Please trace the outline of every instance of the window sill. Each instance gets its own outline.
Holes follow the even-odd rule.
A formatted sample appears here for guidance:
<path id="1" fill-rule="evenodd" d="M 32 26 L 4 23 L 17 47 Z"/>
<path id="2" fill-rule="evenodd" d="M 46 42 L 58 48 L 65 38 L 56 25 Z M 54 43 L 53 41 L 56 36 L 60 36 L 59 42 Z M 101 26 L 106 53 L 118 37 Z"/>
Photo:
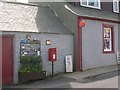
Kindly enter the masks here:
<path id="1" fill-rule="evenodd" d="M 89 8 L 98 9 L 99 9 L 100 11 L 101 7 L 97 7 L 85 5 L 81 5 L 81 6 Z"/>
<path id="2" fill-rule="evenodd" d="M 103 54 L 112 54 L 116 52 L 113 51 L 103 51 Z"/>

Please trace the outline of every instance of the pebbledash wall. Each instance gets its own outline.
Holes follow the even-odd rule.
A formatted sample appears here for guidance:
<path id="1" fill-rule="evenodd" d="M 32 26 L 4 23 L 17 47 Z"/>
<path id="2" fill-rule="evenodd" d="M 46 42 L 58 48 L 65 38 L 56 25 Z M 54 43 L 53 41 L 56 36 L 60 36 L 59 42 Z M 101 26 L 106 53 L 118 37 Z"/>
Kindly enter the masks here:
<path id="1" fill-rule="evenodd" d="M 14 32 L 2 32 L 2 35 L 14 35 L 13 40 L 14 38 L 13 42 L 14 42 L 13 46 L 14 44 L 14 71 L 13 69 L 14 73 L 14 83 L 17 83 L 18 81 L 18 73 L 20 62 L 20 40 L 21 40 L 25 39 L 27 34 L 30 34 L 32 38 L 32 39 L 36 39 L 40 40 L 41 44 L 41 51 L 42 63 L 44 70 L 46 70 L 47 75 L 53 74 L 52 73 L 52 67 L 51 69 L 52 64 L 49 60 L 48 62 L 48 49 L 51 48 L 56 48 L 57 50 L 57 61 L 54 63 L 55 67 L 54 65 L 55 74 L 63 72 L 65 72 L 65 62 L 64 64 L 65 56 L 68 55 L 73 55 L 73 37 L 72 35 L 62 34 L 44 34 L 34 33 L 30 33 Z M 51 40 L 52 42 L 52 44 L 50 45 L 46 45 L 46 40 Z"/>
<path id="2" fill-rule="evenodd" d="M 101 21 L 94 21 L 83 19 L 86 23 L 86 26 L 82 28 L 82 62 L 83 70 L 93 68 L 104 66 L 110 65 L 114 65 L 117 64 L 116 58 L 116 54 L 118 49 L 118 32 L 119 28 L 118 26 L 119 24 L 107 22 Z M 103 53 L 103 38 L 102 36 L 103 32 L 103 28 L 102 26 L 103 24 L 112 25 L 114 26 L 114 51 L 116 52 L 112 53 Z"/>
<path id="3" fill-rule="evenodd" d="M 55 74 L 65 72 L 65 62 L 64 64 L 65 56 L 68 55 L 74 55 L 73 52 L 73 34 L 66 28 L 55 14 L 49 7 L 45 6 L 39 6 L 26 4 L 16 3 L 4 2 L 0 2 L 0 20 L 1 18 L 0 27 L 0 31 L 3 33 L 0 33 L 0 35 L 13 35 L 14 56 L 14 62 L 13 66 L 14 68 L 13 73 L 14 71 L 13 79 L 14 77 L 14 83 L 18 83 L 18 72 L 20 64 L 20 41 L 26 38 L 26 35 L 29 34 L 31 35 L 31 39 L 36 39 L 40 40 L 41 44 L 41 51 L 42 63 L 44 70 L 46 70 L 47 75 L 49 75 L 53 72 L 51 72 L 52 68 L 51 69 L 52 64 L 49 60 L 48 62 L 48 49 L 51 48 L 56 48 L 57 50 L 57 60 L 55 63 L 54 70 L 55 68 Z M 51 45 L 46 45 L 46 40 L 51 40 Z"/>

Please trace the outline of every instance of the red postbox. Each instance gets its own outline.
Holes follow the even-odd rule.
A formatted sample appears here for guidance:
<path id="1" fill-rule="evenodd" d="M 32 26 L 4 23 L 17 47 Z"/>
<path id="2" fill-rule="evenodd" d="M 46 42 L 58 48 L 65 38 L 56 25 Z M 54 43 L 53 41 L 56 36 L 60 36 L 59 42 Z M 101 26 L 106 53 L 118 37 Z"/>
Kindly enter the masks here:
<path id="1" fill-rule="evenodd" d="M 48 55 L 49 53 L 49 59 L 48 57 L 49 61 L 56 61 L 57 60 L 56 57 L 57 59 L 56 52 L 56 48 L 49 48 Z"/>

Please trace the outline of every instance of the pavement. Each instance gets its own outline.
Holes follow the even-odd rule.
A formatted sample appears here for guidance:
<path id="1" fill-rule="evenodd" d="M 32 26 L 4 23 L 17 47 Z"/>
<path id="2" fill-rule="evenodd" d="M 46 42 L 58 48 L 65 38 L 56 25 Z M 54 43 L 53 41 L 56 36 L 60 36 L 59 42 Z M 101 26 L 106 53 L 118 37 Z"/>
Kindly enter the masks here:
<path id="1" fill-rule="evenodd" d="M 24 88 L 29 88 L 33 90 L 35 89 L 35 90 L 39 88 L 78 88 L 76 87 L 80 88 L 80 87 L 82 88 L 87 86 L 88 87 L 98 87 L 101 85 L 105 87 L 105 86 L 107 87 L 111 87 L 115 88 L 118 87 L 118 76 L 119 66 L 117 65 L 110 65 L 112 66 L 108 66 L 97 68 L 92 69 L 88 70 L 70 73 L 65 73 L 56 75 L 53 77 L 48 77 L 44 80 L 30 82 L 22 84 L 15 85 L 3 86 L 3 90 L 6 90 L 6 88 L 12 88 L 11 90 L 15 90 L 13 89 L 14 87 L 15 89 L 16 90 L 16 88 L 18 89 L 22 88 L 22 90 L 27 90 Z M 114 85 L 111 83 L 109 83 L 113 81 L 115 81 L 114 84 Z M 90 83 L 89 85 L 89 82 L 93 82 L 95 83 Z M 96 81 L 98 81 L 99 79 L 99 82 L 96 83 Z M 101 82 L 104 81 L 105 83 Z M 106 80 L 107 78 L 107 82 Z M 97 86 L 98 84 L 99 86 Z"/>
<path id="2" fill-rule="evenodd" d="M 111 66 L 106 66 L 92 69 L 87 70 L 80 72 L 76 72 L 63 75 L 63 76 L 75 79 L 77 80 L 88 77 L 92 77 L 98 75 L 104 74 L 109 72 L 118 71 L 120 68 L 119 69 L 120 66 L 116 65 L 109 65 Z"/>

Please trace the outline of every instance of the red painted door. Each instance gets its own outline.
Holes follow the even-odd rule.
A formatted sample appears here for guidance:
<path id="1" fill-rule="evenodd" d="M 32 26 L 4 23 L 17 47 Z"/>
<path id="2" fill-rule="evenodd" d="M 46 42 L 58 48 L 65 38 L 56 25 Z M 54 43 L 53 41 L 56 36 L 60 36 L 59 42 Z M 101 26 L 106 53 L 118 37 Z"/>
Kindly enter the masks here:
<path id="1" fill-rule="evenodd" d="M 9 36 L 2 36 L 2 84 L 12 84 L 13 82 L 13 38 Z"/>

